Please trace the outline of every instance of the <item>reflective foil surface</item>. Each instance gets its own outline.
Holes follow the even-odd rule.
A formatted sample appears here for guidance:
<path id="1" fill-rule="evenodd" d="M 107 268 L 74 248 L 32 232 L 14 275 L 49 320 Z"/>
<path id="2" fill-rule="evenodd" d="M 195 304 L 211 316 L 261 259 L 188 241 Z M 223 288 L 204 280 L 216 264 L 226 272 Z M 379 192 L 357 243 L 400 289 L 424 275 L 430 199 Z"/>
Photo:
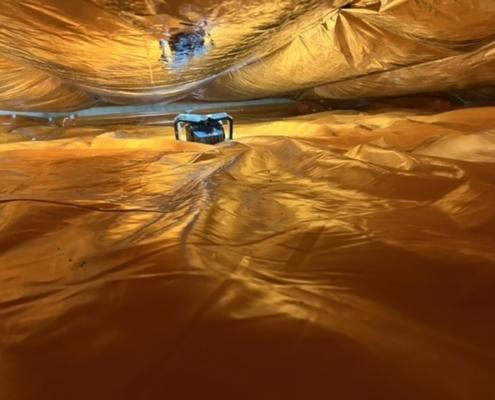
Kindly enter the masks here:
<path id="1" fill-rule="evenodd" d="M 198 399 L 495 400 L 495 213 L 494 0 L 242 0 L 4 0 L 0 6 L 0 400 Z M 183 99 L 190 107 L 216 100 L 235 111 L 235 140 L 214 146 L 175 141 L 171 125 L 175 114 L 108 115 L 106 105 L 146 105 Z M 288 102 L 257 103 L 256 108 L 226 101 L 282 96 Z M 94 106 L 82 118 L 69 113 Z"/>
<path id="2" fill-rule="evenodd" d="M 189 1 L 139 0 L 128 1 L 104 0 L 4 0 L 0 12 L 0 83 L 0 108 L 12 110 L 44 109 L 50 111 L 85 108 L 96 102 L 130 104 L 172 100 L 183 97 L 205 100 L 240 100 L 282 95 L 301 96 L 308 98 L 346 99 L 441 91 L 470 87 L 479 88 L 493 85 L 495 0 L 407 0 L 283 0 L 272 2 L 257 0 Z M 174 41 L 182 35 L 193 35 L 200 32 L 204 43 L 174 49 Z"/>
<path id="3" fill-rule="evenodd" d="M 1 399 L 154 399 L 158 398 L 385 399 L 489 399 L 495 397 L 495 300 L 495 141 L 493 108 L 475 108 L 438 113 L 421 111 L 333 112 L 237 125 L 237 141 L 213 146 L 173 141 L 173 132 L 158 126 L 127 125 L 60 128 L 42 127 L 30 121 L 3 122 L 3 142 L 0 146 L 0 354 L 1 358 L 0 395 Z"/>

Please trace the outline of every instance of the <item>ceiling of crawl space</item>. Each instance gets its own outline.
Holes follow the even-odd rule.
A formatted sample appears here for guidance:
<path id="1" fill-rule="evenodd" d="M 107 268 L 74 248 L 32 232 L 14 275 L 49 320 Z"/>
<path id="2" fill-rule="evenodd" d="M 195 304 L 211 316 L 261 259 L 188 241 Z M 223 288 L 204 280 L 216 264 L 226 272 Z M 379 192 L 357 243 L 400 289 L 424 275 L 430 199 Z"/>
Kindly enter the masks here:
<path id="1" fill-rule="evenodd" d="M 0 14 L 0 109 L 57 111 L 85 108 L 98 103 L 135 104 L 171 100 L 187 97 L 205 101 L 253 99 L 274 96 L 296 96 L 306 98 L 344 99 L 400 95 L 474 87 L 487 87 L 495 82 L 495 0 L 282 0 L 268 2 L 264 0 L 184 1 L 144 0 L 3 0 Z M 185 22 L 206 27 L 210 43 L 205 51 L 177 64 L 163 61 L 160 41 L 173 30 L 181 30 Z"/>

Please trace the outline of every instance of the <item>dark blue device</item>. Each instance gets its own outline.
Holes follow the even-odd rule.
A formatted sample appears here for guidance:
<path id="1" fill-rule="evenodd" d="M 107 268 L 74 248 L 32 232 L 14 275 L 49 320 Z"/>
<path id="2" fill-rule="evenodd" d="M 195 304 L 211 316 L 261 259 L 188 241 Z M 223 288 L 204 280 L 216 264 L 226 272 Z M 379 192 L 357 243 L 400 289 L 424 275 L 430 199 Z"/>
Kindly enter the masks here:
<path id="1" fill-rule="evenodd" d="M 196 114 L 180 114 L 176 117 L 174 122 L 176 139 L 184 141 L 198 142 L 208 144 L 215 144 L 225 141 L 227 138 L 225 131 L 225 126 L 228 125 L 228 140 L 233 140 L 233 120 L 231 116 L 226 113 L 217 113 L 215 114 L 202 115 Z"/>

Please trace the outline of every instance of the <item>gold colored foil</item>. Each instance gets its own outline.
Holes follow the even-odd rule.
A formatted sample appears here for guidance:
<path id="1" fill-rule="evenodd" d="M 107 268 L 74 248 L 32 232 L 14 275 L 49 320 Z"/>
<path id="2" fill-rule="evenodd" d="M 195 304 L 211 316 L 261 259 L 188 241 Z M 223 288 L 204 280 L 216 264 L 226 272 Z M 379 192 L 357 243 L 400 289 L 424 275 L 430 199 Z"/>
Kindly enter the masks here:
<path id="1" fill-rule="evenodd" d="M 395 110 L 366 113 L 330 112 L 295 118 L 237 125 L 235 142 L 212 146 L 174 141 L 171 129 L 128 125 L 72 128 L 57 133 L 24 121 L 16 134 L 43 133 L 54 140 L 30 140 L 0 145 L 0 398 L 17 400 L 64 399 L 249 399 L 270 397 L 276 399 L 326 398 L 355 399 L 489 399 L 494 396 L 494 367 L 495 213 L 495 115 L 493 107 L 441 112 Z"/>
<path id="2" fill-rule="evenodd" d="M 0 117 L 0 400 L 177 399 L 382 399 L 487 400 L 495 398 L 495 160 L 495 107 L 455 109 L 444 99 L 420 98 L 377 103 L 366 111 L 332 111 L 296 117 L 279 117 L 280 110 L 256 109 L 236 120 L 235 141 L 213 146 L 175 141 L 171 127 L 162 127 L 161 116 L 117 119 L 77 119 L 63 127 L 58 120 L 48 124 L 24 116 Z M 493 97 L 494 69 L 495 0 L 279 0 L 172 1 L 156 0 L 4 0 L 0 6 L 0 110 L 74 111 L 98 103 L 140 104 L 186 97 L 204 100 L 235 100 L 284 95 L 314 99 L 347 100 L 463 89 L 469 98 Z M 163 61 L 160 41 L 185 26 L 205 25 L 213 41 L 204 53 L 181 62 Z M 321 107 L 316 101 L 300 107 Z"/>
<path id="3" fill-rule="evenodd" d="M 271 2 L 257 0 L 235 1 L 191 1 L 39 0 L 5 0 L 0 10 L 0 23 L 3 28 L 0 38 L 0 60 L 0 73 L 13 79 L 0 80 L 0 93 L 14 94 L 0 98 L 0 109 L 44 109 L 48 111 L 83 108 L 95 101 L 128 104 L 172 100 L 186 96 L 207 100 L 239 100 L 291 94 L 318 98 L 341 99 L 388 96 L 494 85 L 493 50 L 495 4 L 493 0 L 464 1 L 374 0 L 359 1 L 287 0 Z M 208 34 L 208 46 L 195 56 L 174 56 L 164 62 L 160 41 L 187 26 L 204 26 Z M 14 101 L 10 97 L 31 99 L 32 104 Z M 44 88 L 37 88 L 41 80 Z"/>

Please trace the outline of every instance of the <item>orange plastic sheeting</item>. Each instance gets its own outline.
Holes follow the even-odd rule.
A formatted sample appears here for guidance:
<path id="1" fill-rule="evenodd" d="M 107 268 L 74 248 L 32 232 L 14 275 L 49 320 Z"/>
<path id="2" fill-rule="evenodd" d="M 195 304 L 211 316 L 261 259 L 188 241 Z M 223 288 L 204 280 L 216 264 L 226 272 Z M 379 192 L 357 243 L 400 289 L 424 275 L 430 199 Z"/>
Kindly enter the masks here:
<path id="1" fill-rule="evenodd" d="M 377 114 L 329 113 L 238 127 L 238 141 L 215 146 L 177 142 L 157 132 L 138 140 L 131 125 L 113 130 L 81 131 L 86 136 L 2 144 L 0 153 L 0 398 L 9 400 L 72 399 L 325 399 L 490 399 L 495 397 L 495 245 L 495 163 L 494 108 L 485 108 L 430 115 L 401 111 Z"/>

